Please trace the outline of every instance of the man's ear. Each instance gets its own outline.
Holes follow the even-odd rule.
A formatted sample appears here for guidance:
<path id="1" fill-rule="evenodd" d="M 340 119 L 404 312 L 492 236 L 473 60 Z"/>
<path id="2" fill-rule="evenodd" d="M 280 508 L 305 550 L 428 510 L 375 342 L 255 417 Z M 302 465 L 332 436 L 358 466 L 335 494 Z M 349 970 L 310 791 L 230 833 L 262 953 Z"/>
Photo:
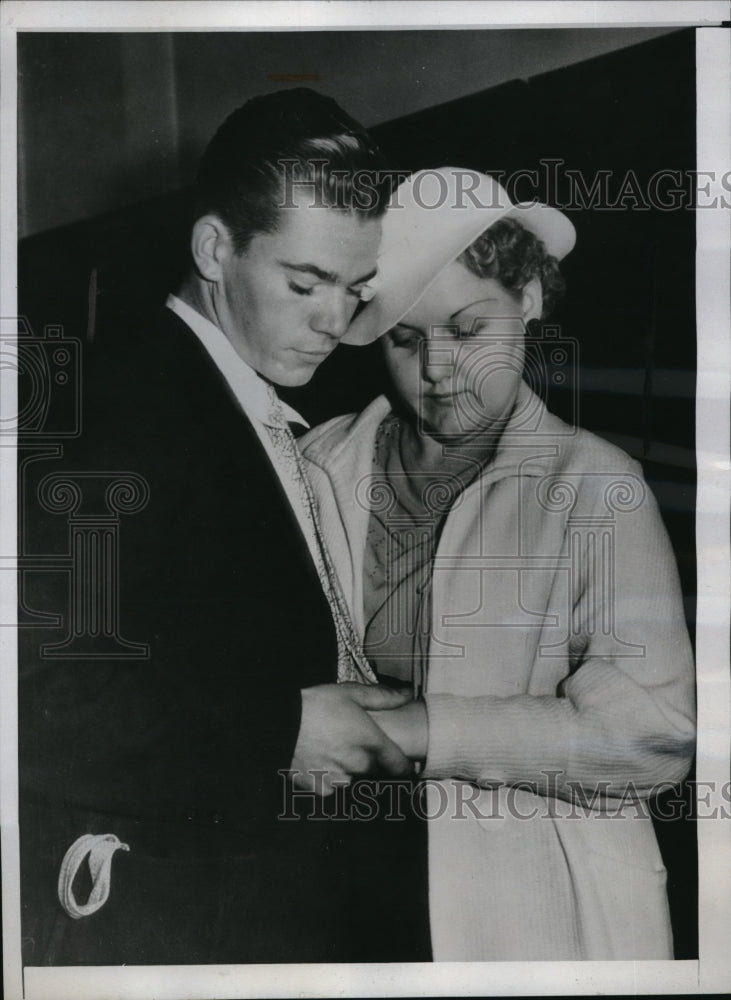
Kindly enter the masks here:
<path id="1" fill-rule="evenodd" d="M 191 236 L 191 251 L 196 270 L 203 279 L 214 282 L 220 280 L 222 263 L 232 251 L 232 242 L 228 229 L 219 217 L 213 214 L 208 214 L 199 218 L 193 225 Z"/>
<path id="2" fill-rule="evenodd" d="M 542 285 L 539 277 L 534 277 L 527 283 L 522 292 L 522 309 L 523 319 L 526 324 L 531 320 L 536 319 L 540 319 L 543 311 L 543 304 Z"/>

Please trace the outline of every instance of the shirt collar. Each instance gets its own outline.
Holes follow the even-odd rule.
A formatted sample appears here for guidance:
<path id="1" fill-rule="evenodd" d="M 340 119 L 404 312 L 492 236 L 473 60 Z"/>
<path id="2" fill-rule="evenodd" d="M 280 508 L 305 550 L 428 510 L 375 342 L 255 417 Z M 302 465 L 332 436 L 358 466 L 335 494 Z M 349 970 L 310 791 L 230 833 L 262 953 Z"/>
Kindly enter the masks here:
<path id="1" fill-rule="evenodd" d="M 197 337 L 223 376 L 238 401 L 248 416 L 265 424 L 271 423 L 271 404 L 269 395 L 270 385 L 241 358 L 221 329 L 178 297 L 170 293 L 165 303 L 167 307 L 186 323 Z M 296 423 L 309 427 L 307 421 L 288 404 L 280 400 L 285 420 L 289 423 Z"/>

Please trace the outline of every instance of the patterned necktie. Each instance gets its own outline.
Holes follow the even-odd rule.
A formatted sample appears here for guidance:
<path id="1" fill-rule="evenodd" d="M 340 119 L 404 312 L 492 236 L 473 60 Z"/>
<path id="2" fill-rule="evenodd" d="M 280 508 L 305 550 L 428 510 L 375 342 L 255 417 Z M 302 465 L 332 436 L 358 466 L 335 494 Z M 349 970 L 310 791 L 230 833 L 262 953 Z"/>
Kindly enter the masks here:
<path id="1" fill-rule="evenodd" d="M 330 607 L 336 630 L 338 645 L 338 682 L 351 681 L 376 684 L 377 679 L 364 654 L 361 643 L 357 636 L 325 542 L 317 505 L 295 438 L 286 420 L 281 403 L 273 387 L 268 384 L 267 389 L 270 405 L 267 429 L 276 453 L 290 479 L 296 484 L 303 510 L 312 530 L 315 541 L 315 563 L 322 586 Z"/>

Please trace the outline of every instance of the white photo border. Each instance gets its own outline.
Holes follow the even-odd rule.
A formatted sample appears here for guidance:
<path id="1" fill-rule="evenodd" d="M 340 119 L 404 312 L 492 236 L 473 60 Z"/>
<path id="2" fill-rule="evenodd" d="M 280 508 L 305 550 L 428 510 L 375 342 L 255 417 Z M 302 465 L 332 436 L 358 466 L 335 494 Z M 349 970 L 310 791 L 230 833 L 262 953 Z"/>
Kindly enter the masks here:
<path id="1" fill-rule="evenodd" d="M 10 1000 L 101 1000 L 105 998 L 190 998 L 370 996 L 646 994 L 696 994 L 725 992 L 731 979 L 731 824 L 722 820 L 698 822 L 699 864 L 699 960 L 658 962 L 522 962 L 416 965 L 159 966 L 21 969 L 17 767 L 17 642 L 14 628 L 0 628 L 0 697 L 3 912 L 5 996 Z M 698 166 L 720 178 L 731 161 L 731 62 L 728 30 L 717 26 L 729 15 L 726 2 L 538 2 L 331 2 L 139 2 L 8 2 L 0 8 L 2 35 L 0 94 L 2 152 L 0 162 L 1 232 L 0 317 L 17 316 L 16 34 L 20 31 L 243 31 L 437 29 L 451 28 L 696 26 Z M 730 276 L 731 212 L 722 207 L 697 213 L 696 299 L 698 332 L 697 447 L 698 475 L 697 528 L 698 580 L 698 782 L 713 782 L 716 789 L 728 782 L 731 687 L 728 658 L 730 590 L 729 585 L 729 387 L 731 368 Z M 0 449 L 0 553 L 16 552 L 15 454 L 12 440 L 6 436 Z M 14 617 L 17 598 L 15 572 L 0 573 L 0 621 Z M 18 411 L 13 372 L 0 369 L 0 420 Z M 3 555 L 2 569 L 14 568 Z"/>

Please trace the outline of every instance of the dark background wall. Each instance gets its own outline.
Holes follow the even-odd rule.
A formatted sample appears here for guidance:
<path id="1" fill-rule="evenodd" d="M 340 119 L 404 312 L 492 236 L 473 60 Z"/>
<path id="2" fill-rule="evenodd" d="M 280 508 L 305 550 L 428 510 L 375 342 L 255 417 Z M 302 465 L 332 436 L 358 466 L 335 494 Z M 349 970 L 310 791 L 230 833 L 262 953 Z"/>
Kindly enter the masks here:
<path id="1" fill-rule="evenodd" d="M 290 73 L 321 76 L 305 82 L 334 96 L 372 128 L 396 167 L 411 169 L 448 163 L 490 171 L 538 170 L 537 183 L 524 192 L 563 206 L 576 225 L 579 242 L 563 266 L 569 292 L 552 319 L 578 358 L 562 388 L 550 382 L 545 386 L 552 409 L 615 442 L 639 460 L 658 499 L 678 558 L 689 624 L 693 631 L 695 610 L 695 385 L 694 214 L 687 205 L 666 210 L 645 203 L 650 179 L 658 170 L 679 170 L 689 191 L 695 162 L 695 32 L 683 30 L 618 48 L 618 32 L 459 32 L 331 33 L 306 48 L 278 36 L 246 36 L 250 60 L 241 67 L 241 36 L 34 36 L 21 40 L 21 174 L 26 237 L 20 248 L 20 306 L 38 335 L 47 324 L 63 324 L 67 334 L 85 340 L 132 303 L 162 300 L 178 266 L 185 192 L 196 154 L 226 113 L 248 95 L 287 84 L 267 77 Z M 313 422 L 364 406 L 383 386 L 379 347 L 339 348 L 306 387 L 287 396 Z M 677 958 L 697 956 L 696 844 L 693 823 L 658 823 L 658 836 L 668 866 Z M 608 173 L 604 205 L 570 206 L 566 173 L 572 169 L 590 183 L 600 170 Z M 625 193 L 631 171 L 640 197 Z M 555 185 L 549 178 L 548 160 L 555 160 Z M 155 101 L 142 102 L 143 83 Z"/>
<path id="2" fill-rule="evenodd" d="M 611 29 L 370 31 L 360 32 L 321 31 L 210 33 L 25 33 L 18 40 L 20 236 L 29 235 L 151 198 L 190 183 L 199 156 L 215 125 L 250 96 L 275 90 L 298 78 L 341 102 L 354 117 L 369 127 L 516 79 L 527 78 L 668 33 L 668 28 Z"/>

